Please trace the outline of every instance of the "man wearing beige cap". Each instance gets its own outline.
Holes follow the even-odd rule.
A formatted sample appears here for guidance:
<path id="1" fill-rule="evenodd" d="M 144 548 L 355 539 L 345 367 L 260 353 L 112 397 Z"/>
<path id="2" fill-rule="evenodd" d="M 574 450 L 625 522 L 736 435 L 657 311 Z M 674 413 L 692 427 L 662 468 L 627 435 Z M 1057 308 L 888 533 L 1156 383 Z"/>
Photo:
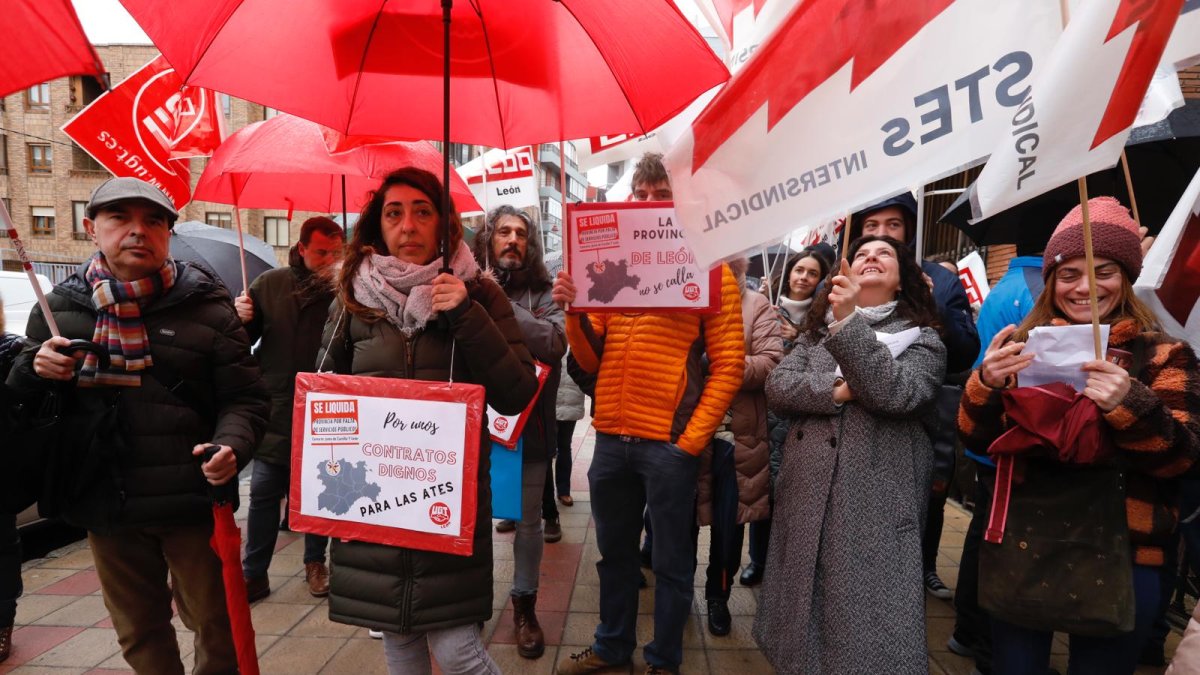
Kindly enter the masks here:
<path id="1" fill-rule="evenodd" d="M 71 452 L 78 458 L 73 475 L 49 492 L 65 521 L 86 528 L 104 598 L 126 660 L 137 673 L 184 673 L 172 622 L 172 599 L 185 625 L 195 633 L 195 674 L 233 673 L 237 668 L 218 556 L 209 547 L 214 522 L 207 487 L 234 480 L 262 436 L 269 408 L 247 337 L 227 292 L 210 273 L 168 257 L 170 233 L 178 214 L 170 200 L 155 187 L 134 178 L 114 178 L 97 187 L 88 203 L 84 224 L 98 251 L 47 297 L 62 336 L 52 337 L 40 308 L 31 313 L 27 329 L 30 345 L 18 356 L 8 380 L 9 386 L 31 392 L 58 386 L 69 393 L 62 423 L 68 428 L 58 452 Z M 60 353 L 73 339 L 91 340 L 108 353 L 107 366 L 94 354 Z M 210 461 L 200 462 L 205 446 L 220 446 Z M 68 433 L 73 427 L 96 430 L 92 434 Z"/>

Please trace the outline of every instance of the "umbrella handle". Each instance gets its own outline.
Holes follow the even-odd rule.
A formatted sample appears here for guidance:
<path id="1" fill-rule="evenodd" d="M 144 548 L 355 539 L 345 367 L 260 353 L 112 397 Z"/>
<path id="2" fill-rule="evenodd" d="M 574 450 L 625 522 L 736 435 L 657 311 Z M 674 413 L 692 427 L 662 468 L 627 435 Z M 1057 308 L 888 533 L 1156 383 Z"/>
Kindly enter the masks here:
<path id="1" fill-rule="evenodd" d="M 236 480 L 232 479 L 223 485 L 213 485 L 209 484 L 208 489 L 210 498 L 214 504 L 231 504 L 237 499 L 237 484 Z M 212 444 L 205 446 L 201 459 L 201 463 L 206 463 L 212 460 L 215 455 L 220 451 L 221 446 Z"/>
<path id="2" fill-rule="evenodd" d="M 69 354 L 78 351 L 94 354 L 98 360 L 98 366 L 100 370 L 107 370 L 111 364 L 109 352 L 98 344 L 87 340 L 79 339 L 72 339 L 69 344 L 56 350 L 64 354 Z"/>

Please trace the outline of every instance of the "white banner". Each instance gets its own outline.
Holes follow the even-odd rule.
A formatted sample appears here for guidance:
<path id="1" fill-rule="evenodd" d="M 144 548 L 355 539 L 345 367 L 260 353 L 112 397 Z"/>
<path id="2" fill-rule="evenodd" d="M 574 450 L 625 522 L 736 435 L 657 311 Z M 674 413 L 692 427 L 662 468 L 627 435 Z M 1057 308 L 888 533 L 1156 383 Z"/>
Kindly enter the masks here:
<path id="1" fill-rule="evenodd" d="M 486 210 L 506 204 L 517 209 L 540 206 L 536 168 L 536 160 L 531 146 L 523 146 L 506 151 L 498 149 L 490 150 L 458 168 L 459 173 L 468 185 L 479 204 Z M 488 167 L 485 179 L 483 170 L 484 164 Z"/>
<path id="2" fill-rule="evenodd" d="M 575 141 L 578 168 L 584 172 L 596 167 L 615 162 L 640 159 L 645 153 L 665 153 L 682 135 L 690 126 L 696 117 L 715 95 L 719 89 L 714 89 L 701 95 L 682 112 L 646 135 L 626 134 L 583 139 Z"/>
<path id="3" fill-rule="evenodd" d="M 1184 4 L 1169 41 L 1164 51 L 1161 63 L 1162 67 L 1178 70 L 1194 65 L 1200 61 L 1200 0 L 1186 0 Z"/>
<path id="4" fill-rule="evenodd" d="M 731 72 L 737 72 L 756 52 L 760 44 L 801 0 L 695 0 L 695 4 L 718 35 L 726 49 L 726 64 Z"/>
<path id="5" fill-rule="evenodd" d="M 1164 226 L 1144 260 L 1142 273 L 1134 285 L 1135 294 L 1152 309 L 1168 333 L 1188 341 L 1194 349 L 1200 352 L 1200 248 L 1200 172 L 1198 172 Z"/>
<path id="6" fill-rule="evenodd" d="M 1072 12 L 1071 20 L 1042 70 L 1035 76 L 1031 93 L 1021 101 L 1012 118 L 1010 127 L 1002 133 L 982 173 L 968 191 L 974 223 L 1088 174 L 1113 166 L 1118 160 L 1184 0 L 1167 0 L 1131 5 L 1125 0 L 1087 0 Z"/>
<path id="7" fill-rule="evenodd" d="M 793 11 L 716 97 L 667 156 L 678 214 L 701 266 L 783 237 L 796 228 L 814 228 L 856 209 L 978 162 L 995 148 L 995 140 L 1011 126 L 1012 114 L 1028 94 L 1033 76 L 1062 31 L 1059 4 L 1042 0 L 884 0 L 850 10 L 844 1 L 808 0 Z"/>

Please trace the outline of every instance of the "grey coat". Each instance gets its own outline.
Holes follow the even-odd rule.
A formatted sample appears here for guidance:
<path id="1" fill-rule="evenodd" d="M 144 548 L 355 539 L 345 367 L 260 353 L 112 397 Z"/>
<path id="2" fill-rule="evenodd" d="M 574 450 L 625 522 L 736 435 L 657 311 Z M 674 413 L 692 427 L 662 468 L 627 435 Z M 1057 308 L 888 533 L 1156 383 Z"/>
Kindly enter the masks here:
<path id="1" fill-rule="evenodd" d="M 932 448 L 919 420 L 933 402 L 945 369 L 945 348 L 933 329 L 922 329 L 918 339 L 895 360 L 873 332 L 896 333 L 911 326 L 908 321 L 892 317 L 870 326 L 862 315 L 855 315 L 834 335 L 814 341 L 802 333 L 793 350 L 768 377 L 766 390 L 770 406 L 782 415 L 798 418 L 789 431 L 776 484 L 774 520 L 754 636 L 763 653 L 780 673 L 899 674 L 928 672 L 923 605 L 920 527 L 928 490 Z M 831 396 L 838 364 L 857 399 L 837 407 Z"/>

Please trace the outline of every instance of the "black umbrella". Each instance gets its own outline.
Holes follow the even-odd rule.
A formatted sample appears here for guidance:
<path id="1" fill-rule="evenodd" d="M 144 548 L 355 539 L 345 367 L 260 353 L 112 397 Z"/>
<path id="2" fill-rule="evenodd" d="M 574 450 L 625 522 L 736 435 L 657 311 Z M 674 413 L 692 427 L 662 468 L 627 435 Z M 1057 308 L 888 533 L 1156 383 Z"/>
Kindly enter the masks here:
<path id="1" fill-rule="evenodd" d="M 1159 232 L 1200 166 L 1200 101 L 1190 101 L 1188 105 L 1176 110 L 1163 122 L 1134 130 L 1125 148 L 1141 222 L 1152 235 Z M 1013 244 L 1024 250 L 1039 250 L 1044 247 L 1056 225 L 1066 213 L 1079 204 L 1078 185 L 1074 181 L 971 225 L 971 208 L 965 192 L 941 218 L 960 229 L 978 245 Z M 1088 196 L 1113 196 L 1128 206 L 1131 202 L 1122 169 L 1118 166 L 1087 176 Z"/>
<path id="2" fill-rule="evenodd" d="M 244 290 L 241 267 L 238 232 L 191 221 L 185 221 L 175 224 L 170 243 L 170 253 L 175 259 L 193 262 L 212 272 L 228 290 L 232 297 L 237 297 Z M 247 283 L 251 282 L 259 275 L 278 266 L 274 248 L 256 237 L 244 235 L 246 271 Z"/>

